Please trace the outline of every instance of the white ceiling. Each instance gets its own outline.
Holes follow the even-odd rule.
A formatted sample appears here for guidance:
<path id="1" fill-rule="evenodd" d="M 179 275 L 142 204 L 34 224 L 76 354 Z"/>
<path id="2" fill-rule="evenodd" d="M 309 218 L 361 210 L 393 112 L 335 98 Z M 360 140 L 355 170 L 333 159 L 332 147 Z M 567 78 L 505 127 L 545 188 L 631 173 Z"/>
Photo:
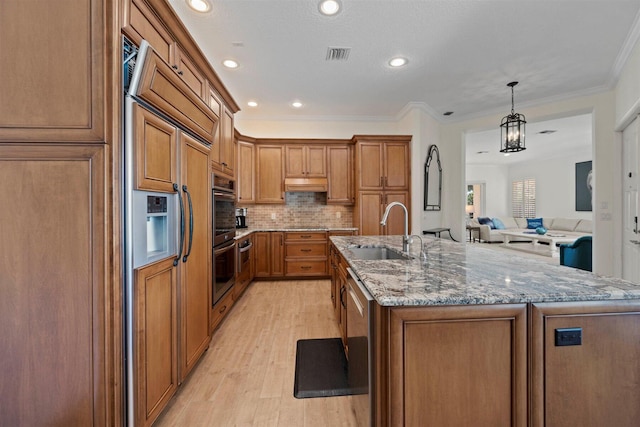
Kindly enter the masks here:
<path id="1" fill-rule="evenodd" d="M 516 79 L 520 83 L 515 89 L 516 108 L 609 89 L 615 83 L 620 69 L 638 35 L 639 0 L 342 0 L 342 11 L 332 18 L 319 15 L 317 0 L 212 0 L 212 11 L 203 15 L 189 9 L 184 0 L 169 0 L 241 108 L 239 119 L 355 119 L 394 119 L 409 105 L 420 105 L 439 121 L 444 122 L 510 110 L 510 92 L 507 83 Z M 325 61 L 327 47 L 351 47 L 348 61 Z M 400 69 L 391 69 L 386 62 L 396 54 L 408 58 L 409 64 Z M 225 69 L 220 63 L 228 57 L 237 60 L 241 66 L 234 70 Z M 289 104 L 296 99 L 304 103 L 303 109 L 295 110 Z M 246 106 L 249 99 L 259 102 L 257 109 Z M 449 118 L 442 116 L 446 110 L 455 112 Z"/>
<path id="2" fill-rule="evenodd" d="M 526 150 L 506 156 L 499 152 L 500 146 L 500 131 L 496 122 L 496 129 L 466 134 L 465 138 L 466 154 L 466 164 L 481 165 L 504 165 L 530 161 L 535 159 L 546 158 L 563 157 L 579 153 L 592 156 L 592 118 L 591 113 L 575 116 L 526 124 Z M 550 130 L 556 132 L 540 134 L 540 132 Z"/>

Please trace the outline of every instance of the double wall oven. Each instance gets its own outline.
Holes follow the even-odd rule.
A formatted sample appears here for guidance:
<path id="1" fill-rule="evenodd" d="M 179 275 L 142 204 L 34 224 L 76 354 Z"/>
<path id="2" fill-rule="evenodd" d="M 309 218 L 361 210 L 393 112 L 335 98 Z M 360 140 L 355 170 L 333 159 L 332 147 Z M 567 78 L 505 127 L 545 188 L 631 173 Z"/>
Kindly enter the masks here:
<path id="1" fill-rule="evenodd" d="M 235 282 L 236 249 L 235 244 L 236 225 L 235 206 L 236 195 L 235 190 L 235 181 L 213 174 L 212 179 L 213 187 L 212 191 L 213 215 L 213 267 L 212 294 L 213 306 L 231 289 Z"/>

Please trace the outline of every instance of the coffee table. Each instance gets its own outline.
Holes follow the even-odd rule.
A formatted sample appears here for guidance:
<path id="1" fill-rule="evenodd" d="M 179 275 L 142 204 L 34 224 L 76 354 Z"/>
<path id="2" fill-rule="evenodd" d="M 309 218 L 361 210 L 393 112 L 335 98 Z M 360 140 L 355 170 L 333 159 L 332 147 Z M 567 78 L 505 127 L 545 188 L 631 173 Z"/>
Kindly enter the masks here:
<path id="1" fill-rule="evenodd" d="M 553 257 L 559 257 L 559 252 L 556 245 L 560 243 L 572 243 L 580 236 L 568 236 L 561 233 L 553 233 L 542 235 L 535 233 L 528 233 L 517 231 L 500 231 L 503 237 L 504 242 L 502 246 L 506 248 Z M 531 240 L 531 244 L 511 244 L 511 238 L 517 238 L 520 242 L 523 239 Z M 540 245 L 540 242 L 548 243 L 548 245 Z"/>

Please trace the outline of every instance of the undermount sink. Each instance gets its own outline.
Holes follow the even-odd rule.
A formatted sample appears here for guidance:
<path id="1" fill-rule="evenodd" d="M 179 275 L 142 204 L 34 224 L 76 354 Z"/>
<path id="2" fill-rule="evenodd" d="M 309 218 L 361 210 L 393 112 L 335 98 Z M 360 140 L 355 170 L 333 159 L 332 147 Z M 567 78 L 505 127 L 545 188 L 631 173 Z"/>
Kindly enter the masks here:
<path id="1" fill-rule="evenodd" d="M 352 254 L 354 258 L 364 260 L 408 260 L 412 259 L 411 257 L 398 251 L 385 247 L 372 247 L 355 246 L 347 248 Z"/>

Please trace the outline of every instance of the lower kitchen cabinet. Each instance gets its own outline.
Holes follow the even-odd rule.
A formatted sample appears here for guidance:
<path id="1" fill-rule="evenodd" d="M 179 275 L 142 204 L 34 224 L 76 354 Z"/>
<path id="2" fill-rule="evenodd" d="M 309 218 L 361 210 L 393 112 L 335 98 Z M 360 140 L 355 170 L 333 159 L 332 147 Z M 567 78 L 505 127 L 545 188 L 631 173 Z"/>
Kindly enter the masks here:
<path id="1" fill-rule="evenodd" d="M 319 277 L 323 277 L 328 275 L 327 266 L 327 232 L 314 231 L 312 232 L 285 232 L 285 275 L 292 277 Z"/>
<path id="2" fill-rule="evenodd" d="M 215 305 L 212 310 L 212 322 L 211 331 L 215 330 L 220 324 L 224 318 L 229 312 L 234 303 L 234 295 L 233 290 L 225 294 Z"/>
<path id="3" fill-rule="evenodd" d="M 553 426 L 573 426 L 588 427 L 605 426 L 628 427 L 640 425 L 640 319 L 640 301 L 612 301 L 606 302 L 555 303 L 532 304 L 532 376 L 531 427 Z"/>
<path id="4" fill-rule="evenodd" d="M 177 350 L 178 346 L 177 321 L 177 269 L 173 264 L 174 258 L 172 257 L 135 270 L 135 293 L 134 298 L 136 302 L 134 310 L 135 328 L 134 356 L 135 390 L 135 420 L 137 426 L 150 426 L 157 418 L 175 393 L 178 387 L 178 359 Z"/>
<path id="5" fill-rule="evenodd" d="M 254 235 L 254 241 L 255 249 L 254 253 L 255 261 L 255 266 L 254 275 L 256 278 L 279 277 L 284 276 L 284 232 L 256 232 Z"/>
<path id="6" fill-rule="evenodd" d="M 253 255 L 254 249 L 252 236 L 247 236 L 237 240 L 236 269 L 235 283 L 233 290 L 234 300 L 239 299 L 241 295 L 253 279 L 254 264 L 253 259 Z"/>
<path id="7" fill-rule="evenodd" d="M 527 304 L 499 305 L 399 308 L 381 307 L 375 303 L 375 328 L 378 332 L 374 339 L 375 425 L 380 426 L 527 426 Z"/>

